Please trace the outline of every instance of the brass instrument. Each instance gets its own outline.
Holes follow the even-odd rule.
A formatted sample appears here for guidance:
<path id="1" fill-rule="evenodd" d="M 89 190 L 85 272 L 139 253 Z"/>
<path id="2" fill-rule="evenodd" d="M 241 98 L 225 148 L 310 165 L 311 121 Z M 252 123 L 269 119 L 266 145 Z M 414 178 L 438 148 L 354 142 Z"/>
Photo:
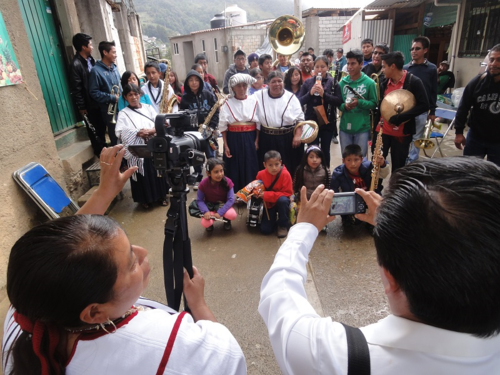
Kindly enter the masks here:
<path id="1" fill-rule="evenodd" d="M 206 117 L 204 122 L 199 127 L 199 132 L 203 134 L 203 138 L 207 139 L 211 136 L 213 132 L 212 131 L 208 125 L 211 119 L 215 113 L 217 109 L 223 105 L 227 99 L 227 96 L 224 96 L 220 94 L 216 94 L 217 100 L 211 110 Z"/>
<path id="2" fill-rule="evenodd" d="M 372 162 L 373 168 L 371 174 L 371 178 L 370 191 L 375 191 L 378 187 L 379 178 L 380 170 L 381 166 L 379 164 L 378 159 L 382 154 L 383 140 L 382 142 L 383 129 L 382 125 L 379 132 L 377 136 L 376 142 L 372 157 Z"/>
<path id="3" fill-rule="evenodd" d="M 379 89 L 380 85 L 379 80 L 379 75 L 375 73 L 371 73 L 373 74 L 369 77 L 374 81 L 376 85 L 377 99 L 377 104 L 380 100 L 380 94 Z"/>
<path id="4" fill-rule="evenodd" d="M 111 124 L 116 124 L 116 115 L 117 111 L 118 99 L 113 103 L 109 104 L 107 113 L 108 115 L 112 115 Z M 113 97 L 119 94 L 119 90 L 120 90 L 119 86 L 115 85 L 113 85 L 110 93 Z"/>
<path id="5" fill-rule="evenodd" d="M 431 132 L 432 134 L 432 129 L 433 125 L 432 120 L 428 120 L 427 124 L 426 124 L 424 133 L 423 138 L 417 139 L 414 143 L 415 147 L 419 148 L 420 149 L 429 149 L 435 147 L 435 146 L 434 142 L 430 140 Z"/>
<path id="6" fill-rule="evenodd" d="M 384 120 L 389 123 L 389 120 L 392 116 L 397 115 L 404 113 L 408 111 L 416 105 L 416 101 L 414 95 L 410 91 L 402 89 L 398 89 L 387 94 L 384 98 L 381 103 L 380 108 L 381 115 Z"/>
<path id="7" fill-rule="evenodd" d="M 289 63 L 289 58 L 302 47 L 305 37 L 305 29 L 301 21 L 296 17 L 289 15 L 284 15 L 277 18 L 270 26 L 268 35 L 271 46 L 276 53 L 283 55 L 287 57 L 287 63 Z M 279 61 L 278 59 L 273 63 L 273 67 L 277 67 Z"/>
<path id="8" fill-rule="evenodd" d="M 319 127 L 315 121 L 300 121 L 295 126 L 293 131 L 294 135 L 297 130 L 301 127 L 302 127 L 301 139 L 301 143 L 309 143 L 315 140 L 317 136 L 319 131 Z"/>
<path id="9" fill-rule="evenodd" d="M 169 89 L 168 91 L 169 83 L 169 75 L 171 68 L 171 62 L 167 59 L 163 59 L 159 61 L 167 64 L 167 69 L 165 73 L 163 91 L 161 100 L 159 106 L 159 113 L 171 113 L 173 109 L 173 106 L 177 100 L 176 96 L 174 93 L 175 100 L 173 100 L 171 96 L 170 100 L 168 97 Z"/>

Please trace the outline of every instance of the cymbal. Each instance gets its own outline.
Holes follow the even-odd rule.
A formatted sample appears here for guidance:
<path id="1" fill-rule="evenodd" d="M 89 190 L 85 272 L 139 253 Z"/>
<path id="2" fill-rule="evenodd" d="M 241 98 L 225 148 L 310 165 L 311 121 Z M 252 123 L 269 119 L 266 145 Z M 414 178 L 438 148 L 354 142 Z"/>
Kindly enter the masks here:
<path id="1" fill-rule="evenodd" d="M 389 122 L 389 120 L 392 116 L 406 112 L 413 108 L 417 104 L 414 95 L 410 91 L 402 89 L 398 89 L 387 94 L 384 98 L 381 103 L 380 110 L 381 115 L 385 122 Z"/>

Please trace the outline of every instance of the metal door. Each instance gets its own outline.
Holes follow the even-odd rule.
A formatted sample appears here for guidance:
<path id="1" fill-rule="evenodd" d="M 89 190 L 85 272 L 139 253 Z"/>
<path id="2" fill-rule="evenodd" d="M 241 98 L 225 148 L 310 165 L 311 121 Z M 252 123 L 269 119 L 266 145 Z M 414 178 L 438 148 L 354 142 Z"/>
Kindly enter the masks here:
<path id="1" fill-rule="evenodd" d="M 62 55 L 62 46 L 56 29 L 52 6 L 48 0 L 18 0 L 29 41 L 42 91 L 50 121 L 53 133 L 58 134 L 73 127 L 77 122 L 70 93 L 67 75 L 67 68 Z"/>

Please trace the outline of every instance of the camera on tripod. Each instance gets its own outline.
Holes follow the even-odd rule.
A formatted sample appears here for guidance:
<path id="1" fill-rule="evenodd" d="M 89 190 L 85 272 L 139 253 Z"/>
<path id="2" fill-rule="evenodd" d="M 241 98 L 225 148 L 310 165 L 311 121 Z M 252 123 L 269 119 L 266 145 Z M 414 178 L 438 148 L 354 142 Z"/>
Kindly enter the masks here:
<path id="1" fill-rule="evenodd" d="M 198 118 L 197 111 L 191 111 L 187 110 L 171 114 L 160 114 L 156 116 L 155 122 L 156 136 L 150 139 L 146 145 L 129 145 L 128 149 L 131 154 L 140 158 L 152 158 L 153 164 L 159 175 L 163 176 L 167 172 L 187 172 L 191 166 L 203 165 L 205 158 L 204 151 L 206 147 L 206 141 L 199 132 L 195 131 L 184 132 L 184 129 L 194 128 L 198 128 Z M 196 176 L 189 176 L 188 180 L 196 179 Z M 167 119 L 170 125 L 166 128 Z M 192 181 L 185 181 L 189 183 Z"/>

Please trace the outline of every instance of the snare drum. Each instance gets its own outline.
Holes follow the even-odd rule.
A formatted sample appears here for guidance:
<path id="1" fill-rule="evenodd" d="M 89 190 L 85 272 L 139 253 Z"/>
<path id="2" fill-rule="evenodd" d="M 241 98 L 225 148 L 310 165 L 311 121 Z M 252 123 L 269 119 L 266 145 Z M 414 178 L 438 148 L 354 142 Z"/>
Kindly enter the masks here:
<path id="1" fill-rule="evenodd" d="M 246 222 L 248 226 L 252 227 L 256 227 L 256 226 L 261 224 L 262 220 L 263 211 L 264 209 L 263 200 L 259 198 L 252 197 L 247 204 L 247 218 Z"/>

